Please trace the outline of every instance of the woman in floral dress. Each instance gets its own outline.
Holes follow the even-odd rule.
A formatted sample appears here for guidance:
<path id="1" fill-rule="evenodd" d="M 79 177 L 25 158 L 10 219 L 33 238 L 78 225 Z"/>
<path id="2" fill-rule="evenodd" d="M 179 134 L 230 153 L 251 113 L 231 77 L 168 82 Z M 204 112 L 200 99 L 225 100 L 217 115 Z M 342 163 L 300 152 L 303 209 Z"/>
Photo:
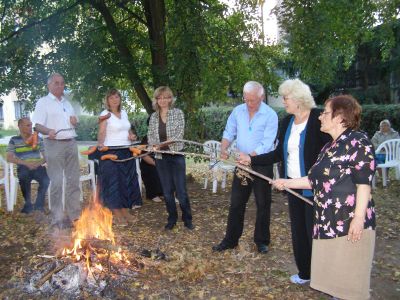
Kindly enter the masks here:
<path id="1" fill-rule="evenodd" d="M 314 195 L 314 213 L 313 242 L 310 287 L 339 298 L 346 299 L 369 299 L 370 276 L 375 242 L 375 216 L 374 203 L 371 196 L 371 185 L 375 170 L 374 152 L 372 144 L 364 133 L 358 131 L 361 117 L 361 107 L 353 97 L 346 95 L 342 95 L 326 100 L 325 109 L 321 114 L 321 131 L 328 133 L 334 139 L 323 148 L 316 162 L 309 172 L 308 176 L 297 179 L 278 179 L 273 184 L 278 188 L 312 188 Z"/>

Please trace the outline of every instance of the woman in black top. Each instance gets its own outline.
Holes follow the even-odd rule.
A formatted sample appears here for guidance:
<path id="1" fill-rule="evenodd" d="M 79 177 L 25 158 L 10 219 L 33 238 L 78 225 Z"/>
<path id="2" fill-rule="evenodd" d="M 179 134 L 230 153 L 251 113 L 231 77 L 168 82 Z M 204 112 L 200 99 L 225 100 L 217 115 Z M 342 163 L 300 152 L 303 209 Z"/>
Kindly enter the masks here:
<path id="1" fill-rule="evenodd" d="M 282 120 L 279 132 L 279 142 L 276 149 L 272 152 L 251 157 L 245 154 L 240 153 L 240 159 L 242 163 L 251 163 L 251 165 L 269 165 L 278 162 L 282 162 L 280 175 L 285 178 L 299 178 L 306 175 L 311 167 L 315 162 L 322 147 L 330 140 L 329 136 L 320 131 L 319 110 L 315 108 L 315 103 L 309 87 L 298 79 L 287 80 L 280 85 L 279 90 L 279 94 L 283 97 L 283 101 L 286 111 L 289 115 Z M 290 277 L 291 282 L 298 284 L 304 284 L 310 280 L 310 275 L 312 243 L 313 207 L 295 196 L 288 194 L 289 210 L 291 225 L 293 251 L 299 272 Z M 297 190 L 300 194 L 312 200 L 312 192 L 309 188 L 304 190 Z"/>

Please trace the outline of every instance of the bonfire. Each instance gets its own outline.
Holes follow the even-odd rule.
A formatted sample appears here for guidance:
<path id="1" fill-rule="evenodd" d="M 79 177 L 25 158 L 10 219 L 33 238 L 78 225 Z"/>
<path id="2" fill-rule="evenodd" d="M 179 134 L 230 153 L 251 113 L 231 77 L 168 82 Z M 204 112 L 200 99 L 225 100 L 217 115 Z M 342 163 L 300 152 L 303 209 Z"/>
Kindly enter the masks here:
<path id="1" fill-rule="evenodd" d="M 64 257 L 69 257 L 78 262 L 83 260 L 86 262 L 86 266 L 89 272 L 91 271 L 91 266 L 103 271 L 103 269 L 101 262 L 106 260 L 108 265 L 111 263 L 122 263 L 128 266 L 130 263 L 126 255 L 121 248 L 115 245 L 115 239 L 112 227 L 112 213 L 109 209 L 102 206 L 98 200 L 95 200 L 88 205 L 83 211 L 79 219 L 75 222 L 72 234 L 73 244 L 73 248 L 64 248 L 61 255 Z"/>
<path id="2" fill-rule="evenodd" d="M 32 292 L 36 289 L 43 291 L 49 291 L 54 288 L 59 288 L 69 291 L 77 291 L 80 286 L 88 285 L 95 286 L 99 289 L 103 289 L 111 278 L 118 279 L 118 275 L 132 275 L 139 269 L 143 268 L 144 264 L 136 259 L 133 259 L 134 264 L 128 259 L 128 255 L 116 244 L 115 237 L 112 227 L 113 214 L 108 208 L 103 207 L 98 199 L 94 196 L 94 200 L 82 211 L 80 218 L 74 224 L 74 228 L 71 234 L 72 240 L 69 247 L 61 248 L 58 252 L 56 256 L 40 256 L 55 260 L 57 264 L 52 264 L 52 267 L 42 274 L 32 282 L 28 290 Z"/>

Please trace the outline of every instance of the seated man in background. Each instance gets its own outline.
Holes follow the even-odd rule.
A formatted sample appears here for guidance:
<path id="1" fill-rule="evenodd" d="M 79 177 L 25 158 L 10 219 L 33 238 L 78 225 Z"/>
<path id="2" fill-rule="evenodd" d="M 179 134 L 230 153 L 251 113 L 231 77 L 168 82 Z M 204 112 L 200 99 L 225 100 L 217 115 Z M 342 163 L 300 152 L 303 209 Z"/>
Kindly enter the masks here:
<path id="1" fill-rule="evenodd" d="M 17 174 L 22 193 L 25 201 L 25 204 L 21 212 L 24 213 L 29 213 L 35 210 L 44 211 L 45 194 L 48 188 L 50 182 L 47 174 L 46 169 L 43 165 L 45 161 L 43 158 L 43 146 L 40 138 L 36 146 L 31 143 L 27 143 L 28 139 L 32 136 L 32 123 L 28 117 L 24 117 L 18 120 L 18 124 L 20 135 L 18 136 L 13 136 L 10 140 L 7 149 L 7 161 L 17 165 Z M 39 184 L 36 200 L 33 206 L 31 199 L 31 180 L 36 180 Z"/>

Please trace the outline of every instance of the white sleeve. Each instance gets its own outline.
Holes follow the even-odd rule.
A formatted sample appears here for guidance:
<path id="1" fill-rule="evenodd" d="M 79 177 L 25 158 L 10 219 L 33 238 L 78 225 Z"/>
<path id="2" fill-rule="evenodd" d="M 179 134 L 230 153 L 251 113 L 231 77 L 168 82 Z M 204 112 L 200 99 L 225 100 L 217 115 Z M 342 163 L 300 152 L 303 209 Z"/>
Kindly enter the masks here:
<path id="1" fill-rule="evenodd" d="M 36 104 L 35 109 L 32 116 L 32 122 L 35 124 L 39 124 L 45 126 L 46 126 L 47 116 L 47 112 L 44 98 L 42 98 L 38 100 Z"/>

